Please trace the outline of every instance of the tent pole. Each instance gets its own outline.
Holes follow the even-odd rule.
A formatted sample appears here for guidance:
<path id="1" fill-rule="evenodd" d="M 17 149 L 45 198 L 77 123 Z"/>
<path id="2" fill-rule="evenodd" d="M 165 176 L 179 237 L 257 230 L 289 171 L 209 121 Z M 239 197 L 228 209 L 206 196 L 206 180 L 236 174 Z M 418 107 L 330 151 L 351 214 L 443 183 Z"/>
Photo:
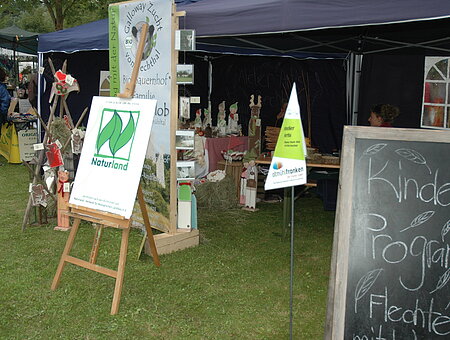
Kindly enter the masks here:
<path id="1" fill-rule="evenodd" d="M 41 107 L 41 75 L 40 68 L 43 67 L 43 53 L 39 52 L 41 53 L 38 53 L 38 59 L 37 80 L 37 109 L 38 113 L 42 116 Z M 37 122 L 37 139 L 38 137 L 37 143 L 40 143 L 41 139 L 41 124 L 39 120 Z"/>
<path id="2" fill-rule="evenodd" d="M 346 68 L 346 109 L 347 107 L 346 114 L 346 124 L 351 124 L 352 120 L 353 111 L 352 102 L 353 84 L 354 64 L 354 57 L 352 53 L 349 53 L 346 59 L 345 58 Z"/>
<path id="3" fill-rule="evenodd" d="M 355 54 L 351 54 L 354 55 L 354 60 L 353 64 L 354 68 L 353 77 L 353 82 L 352 105 L 352 125 L 357 125 L 358 116 L 359 112 L 359 93 L 360 83 L 361 71 L 363 55 L 361 54 Z"/>

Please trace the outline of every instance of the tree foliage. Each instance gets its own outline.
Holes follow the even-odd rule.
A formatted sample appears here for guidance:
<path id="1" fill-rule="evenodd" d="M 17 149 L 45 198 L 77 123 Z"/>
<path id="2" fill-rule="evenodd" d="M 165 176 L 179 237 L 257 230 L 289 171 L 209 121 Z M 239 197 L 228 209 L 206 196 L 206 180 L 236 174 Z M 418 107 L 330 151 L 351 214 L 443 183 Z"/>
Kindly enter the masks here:
<path id="1" fill-rule="evenodd" d="M 108 5 L 118 1 L 112 0 L 9 0 L 4 3 L 0 3 L 0 28 L 14 24 L 24 29 L 40 33 L 48 32 L 54 30 L 59 30 L 106 18 L 108 14 Z"/>

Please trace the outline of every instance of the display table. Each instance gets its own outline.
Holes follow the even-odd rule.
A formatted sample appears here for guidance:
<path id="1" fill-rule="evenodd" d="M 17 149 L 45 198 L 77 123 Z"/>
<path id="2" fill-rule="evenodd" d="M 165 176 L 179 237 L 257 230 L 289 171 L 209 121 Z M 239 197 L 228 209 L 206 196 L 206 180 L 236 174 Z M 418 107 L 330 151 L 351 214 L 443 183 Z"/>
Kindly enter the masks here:
<path id="1" fill-rule="evenodd" d="M 235 184 L 236 190 L 236 196 L 239 202 L 240 194 L 240 183 L 242 170 L 243 166 L 243 162 L 242 161 L 238 161 L 228 162 L 228 164 L 227 165 L 225 160 L 222 160 L 217 162 L 218 169 L 222 170 L 226 170 L 226 174 L 232 177 Z"/>
<path id="2" fill-rule="evenodd" d="M 319 196 L 323 199 L 325 210 L 334 210 L 336 204 L 337 194 L 338 173 L 340 168 L 340 164 L 335 164 L 317 163 L 307 162 L 306 165 L 308 169 L 308 182 L 304 186 L 313 187 L 317 187 Z M 271 165 L 272 158 L 269 156 L 262 155 L 254 162 L 259 165 Z"/>
<path id="3" fill-rule="evenodd" d="M 244 151 L 248 150 L 248 136 L 238 136 L 240 137 L 232 136 L 227 136 L 229 137 L 206 138 L 205 147 L 205 153 L 207 153 L 208 160 L 209 164 L 209 173 L 217 169 L 218 169 L 218 162 L 224 159 L 221 153 L 223 150 L 227 150 Z"/>

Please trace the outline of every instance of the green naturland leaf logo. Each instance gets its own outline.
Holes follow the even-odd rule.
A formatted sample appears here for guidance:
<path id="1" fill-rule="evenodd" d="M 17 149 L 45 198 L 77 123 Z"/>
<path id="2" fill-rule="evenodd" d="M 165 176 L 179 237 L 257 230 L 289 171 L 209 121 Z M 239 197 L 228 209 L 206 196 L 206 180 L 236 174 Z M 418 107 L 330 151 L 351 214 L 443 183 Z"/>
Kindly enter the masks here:
<path id="1" fill-rule="evenodd" d="M 96 152 L 94 156 L 98 157 L 118 159 L 128 161 L 130 157 L 134 138 L 137 124 L 139 117 L 139 111 L 122 111 L 114 109 L 104 109 L 103 111 L 96 143 Z M 126 120 L 126 125 L 123 129 L 124 123 Z"/>

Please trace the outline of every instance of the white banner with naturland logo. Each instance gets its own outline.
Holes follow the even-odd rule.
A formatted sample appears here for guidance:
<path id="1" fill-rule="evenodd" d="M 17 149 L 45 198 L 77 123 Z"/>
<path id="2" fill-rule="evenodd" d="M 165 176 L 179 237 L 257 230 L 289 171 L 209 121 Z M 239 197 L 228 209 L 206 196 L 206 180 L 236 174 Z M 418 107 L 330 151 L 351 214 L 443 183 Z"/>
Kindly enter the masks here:
<path id="1" fill-rule="evenodd" d="M 307 174 L 305 156 L 306 158 L 306 147 L 300 113 L 300 108 L 297 95 L 295 82 L 294 83 L 276 146 L 265 184 L 265 190 L 282 188 L 305 184 L 307 181 Z"/>
<path id="2" fill-rule="evenodd" d="M 156 100 L 138 99 L 122 99 L 114 97 L 94 97 L 92 103 L 82 152 L 70 199 L 70 203 L 85 207 L 112 213 L 130 218 L 133 208 L 139 183 L 156 106 Z"/>

